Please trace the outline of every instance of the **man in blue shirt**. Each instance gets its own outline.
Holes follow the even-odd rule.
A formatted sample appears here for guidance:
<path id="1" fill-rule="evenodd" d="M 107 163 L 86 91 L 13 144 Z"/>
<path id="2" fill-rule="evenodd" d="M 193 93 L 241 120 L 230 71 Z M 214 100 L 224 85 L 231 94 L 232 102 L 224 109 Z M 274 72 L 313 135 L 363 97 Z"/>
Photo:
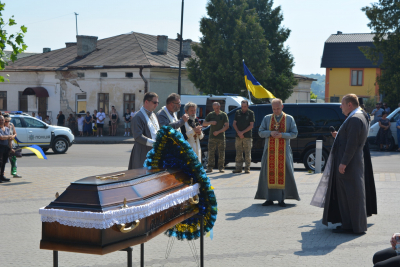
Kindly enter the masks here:
<path id="1" fill-rule="evenodd" d="M 376 107 L 371 113 L 371 117 L 372 115 L 374 116 L 374 120 L 372 122 L 371 126 L 377 122 L 378 122 L 381 117 L 382 117 L 382 112 L 385 111 L 381 108 L 379 102 L 378 104 L 377 102 Z"/>
<path id="2" fill-rule="evenodd" d="M 386 103 L 383 103 L 383 107 L 384 111 L 386 111 L 388 115 L 389 115 L 391 111 L 390 108 L 391 107 L 388 107 Z"/>

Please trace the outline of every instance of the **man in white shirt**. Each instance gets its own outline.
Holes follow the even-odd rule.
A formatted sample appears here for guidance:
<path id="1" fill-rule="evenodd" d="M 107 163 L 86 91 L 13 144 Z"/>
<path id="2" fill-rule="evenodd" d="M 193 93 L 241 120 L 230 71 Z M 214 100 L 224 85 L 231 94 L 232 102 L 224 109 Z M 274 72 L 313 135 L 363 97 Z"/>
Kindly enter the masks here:
<path id="1" fill-rule="evenodd" d="M 97 114 L 97 130 L 98 128 L 97 134 L 97 136 L 98 138 L 100 134 L 101 138 L 103 135 L 102 135 L 104 123 L 104 121 L 106 117 L 105 113 L 104 113 L 102 108 L 100 108 L 98 113 Z"/>
<path id="2" fill-rule="evenodd" d="M 153 92 L 147 92 L 144 97 L 143 101 L 143 105 L 139 111 L 132 117 L 131 127 L 132 135 L 134 138 L 134 143 L 130 158 L 129 163 L 128 169 L 133 169 L 142 168 L 147 154 L 153 147 L 153 143 L 155 142 L 157 133 L 160 127 L 156 116 L 154 112 L 159 103 L 157 94 Z"/>
<path id="3" fill-rule="evenodd" d="M 36 117 L 37 119 L 42 120 L 42 117 L 40 111 Z"/>

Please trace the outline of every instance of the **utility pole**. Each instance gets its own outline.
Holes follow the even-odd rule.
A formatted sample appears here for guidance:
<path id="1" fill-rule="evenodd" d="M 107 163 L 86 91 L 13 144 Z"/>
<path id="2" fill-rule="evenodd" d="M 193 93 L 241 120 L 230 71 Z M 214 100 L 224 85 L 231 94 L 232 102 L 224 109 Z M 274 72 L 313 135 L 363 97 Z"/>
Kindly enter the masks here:
<path id="1" fill-rule="evenodd" d="M 184 59 L 184 57 L 182 53 L 182 49 L 183 35 L 182 37 L 183 31 L 183 18 L 184 4 L 184 0 L 182 0 L 181 15 L 181 21 L 180 38 L 180 51 L 178 56 L 179 64 L 179 69 L 178 86 L 178 94 L 181 95 L 181 68 L 182 62 Z"/>
<path id="2" fill-rule="evenodd" d="M 76 35 L 78 35 L 78 31 L 77 20 L 77 15 L 80 15 L 78 14 L 75 12 L 74 12 L 76 19 Z"/>

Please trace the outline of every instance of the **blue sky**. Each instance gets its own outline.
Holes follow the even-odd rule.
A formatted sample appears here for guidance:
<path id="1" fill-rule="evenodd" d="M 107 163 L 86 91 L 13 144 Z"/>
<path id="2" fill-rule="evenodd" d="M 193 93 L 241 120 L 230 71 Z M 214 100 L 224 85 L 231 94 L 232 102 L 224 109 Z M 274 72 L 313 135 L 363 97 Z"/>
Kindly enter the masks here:
<path id="1" fill-rule="evenodd" d="M 75 17 L 74 12 L 78 12 L 78 34 L 83 35 L 90 35 L 97 36 L 101 39 L 133 31 L 155 35 L 166 35 L 175 38 L 180 29 L 180 14 L 181 0 L 149 0 L 145 1 L 127 0 L 106 1 L 102 0 L 73 0 L 65 1 L 51 0 L 2 0 L 6 5 L 3 14 L 4 19 L 14 15 L 19 26 L 23 24 L 29 28 L 25 40 L 28 46 L 27 52 L 41 52 L 43 47 L 49 47 L 53 49 L 63 48 L 66 42 L 76 41 Z M 293 71 L 298 74 L 325 73 L 325 69 L 320 68 L 320 62 L 324 43 L 327 38 L 338 31 L 345 33 L 366 33 L 371 32 L 367 26 L 368 20 L 360 8 L 369 5 L 371 1 L 353 0 L 302 0 L 275 0 L 273 5 L 282 7 L 284 18 L 283 25 L 292 30 L 291 35 L 286 43 L 295 58 L 295 66 Z M 185 0 L 183 38 L 198 41 L 201 34 L 199 30 L 199 22 L 202 16 L 206 16 L 206 8 L 207 0 Z"/>

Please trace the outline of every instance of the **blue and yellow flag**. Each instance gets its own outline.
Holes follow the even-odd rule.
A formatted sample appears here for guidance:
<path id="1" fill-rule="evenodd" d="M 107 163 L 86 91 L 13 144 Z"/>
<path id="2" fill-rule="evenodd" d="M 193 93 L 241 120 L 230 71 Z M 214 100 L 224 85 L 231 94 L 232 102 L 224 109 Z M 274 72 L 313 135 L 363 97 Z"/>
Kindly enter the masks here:
<path id="1" fill-rule="evenodd" d="M 263 87 L 253 76 L 245 64 L 243 59 L 244 74 L 246 86 L 247 88 L 252 94 L 255 98 L 275 98 L 275 96 L 270 92 Z"/>
<path id="2" fill-rule="evenodd" d="M 47 161 L 47 158 L 45 154 L 41 148 L 39 146 L 35 145 L 33 145 L 26 147 L 22 147 L 22 149 L 27 149 L 31 151 L 36 154 L 36 156 L 40 159 L 46 159 Z"/>

